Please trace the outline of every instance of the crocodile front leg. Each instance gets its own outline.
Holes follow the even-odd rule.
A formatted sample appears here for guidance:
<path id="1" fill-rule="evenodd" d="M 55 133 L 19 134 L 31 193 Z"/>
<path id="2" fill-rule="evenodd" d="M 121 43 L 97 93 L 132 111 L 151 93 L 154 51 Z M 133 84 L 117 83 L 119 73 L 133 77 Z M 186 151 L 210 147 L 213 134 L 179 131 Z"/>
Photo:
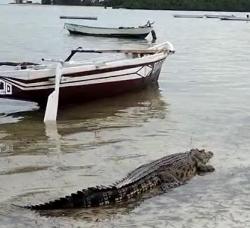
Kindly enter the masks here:
<path id="1" fill-rule="evenodd" d="M 215 168 L 211 165 L 199 165 L 197 168 L 197 174 L 199 175 L 203 175 L 209 172 L 214 172 L 215 170 Z"/>
<path id="2" fill-rule="evenodd" d="M 171 189 L 179 186 L 185 184 L 185 182 L 180 181 L 173 175 L 168 173 L 162 172 L 158 175 L 158 176 L 161 182 L 161 183 L 160 187 L 163 192 L 166 192 Z"/>

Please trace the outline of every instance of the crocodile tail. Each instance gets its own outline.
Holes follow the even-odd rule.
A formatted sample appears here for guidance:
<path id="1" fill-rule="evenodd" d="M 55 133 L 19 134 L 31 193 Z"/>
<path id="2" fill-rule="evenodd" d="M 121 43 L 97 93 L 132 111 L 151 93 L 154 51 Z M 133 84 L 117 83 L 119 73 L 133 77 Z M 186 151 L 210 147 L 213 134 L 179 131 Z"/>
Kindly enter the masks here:
<path id="1" fill-rule="evenodd" d="M 56 200 L 41 204 L 25 206 L 23 207 L 25 208 L 33 210 L 46 210 L 61 209 L 78 208 L 82 208 L 95 207 L 110 204 L 116 202 L 116 199 L 119 198 L 119 193 L 118 189 L 114 186 L 106 187 L 100 186 L 96 186 L 98 187 L 94 187 L 82 190 L 65 197 Z"/>

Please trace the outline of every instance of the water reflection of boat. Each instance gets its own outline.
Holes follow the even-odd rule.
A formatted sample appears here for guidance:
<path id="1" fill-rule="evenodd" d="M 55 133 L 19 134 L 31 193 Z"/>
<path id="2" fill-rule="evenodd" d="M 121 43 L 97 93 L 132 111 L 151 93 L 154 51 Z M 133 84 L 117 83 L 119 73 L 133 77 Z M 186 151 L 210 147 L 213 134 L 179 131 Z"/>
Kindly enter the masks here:
<path id="1" fill-rule="evenodd" d="M 59 137 L 84 132 L 94 132 L 106 129 L 113 129 L 131 127 L 135 127 L 143 124 L 151 119 L 161 119 L 165 118 L 167 105 L 161 98 L 160 92 L 158 86 L 141 91 L 123 95 L 118 97 L 99 100 L 81 105 L 74 106 L 74 109 L 67 107 L 63 108 L 63 115 L 59 117 L 56 127 Z M 24 142 L 24 150 L 27 150 L 30 141 L 34 149 L 34 143 L 39 141 L 40 145 L 48 146 L 48 144 L 44 144 L 43 141 L 47 143 L 48 137 L 51 138 L 46 132 L 45 125 L 39 120 L 43 118 L 42 113 L 38 111 L 20 112 L 9 114 L 0 118 L 13 118 L 15 123 L 9 123 L 1 124 L 0 134 L 7 135 L 1 139 L 12 142 L 20 150 L 20 141 Z"/>

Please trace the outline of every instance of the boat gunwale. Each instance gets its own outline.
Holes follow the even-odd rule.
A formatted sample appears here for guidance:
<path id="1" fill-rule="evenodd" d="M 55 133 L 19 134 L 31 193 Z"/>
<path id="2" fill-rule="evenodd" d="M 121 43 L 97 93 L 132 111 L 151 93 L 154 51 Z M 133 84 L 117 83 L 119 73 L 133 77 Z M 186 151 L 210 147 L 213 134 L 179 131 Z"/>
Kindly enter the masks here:
<path id="1" fill-rule="evenodd" d="M 90 26 L 77 24 L 71 23 L 64 23 L 64 27 L 68 25 L 80 27 L 92 28 L 95 29 L 110 30 L 114 29 L 117 30 L 131 30 L 129 29 L 133 30 L 142 29 L 149 28 L 153 29 L 153 27 L 151 26 L 146 25 L 142 26 L 134 27 L 104 27 Z"/>
<path id="2" fill-rule="evenodd" d="M 63 76 L 68 77 L 70 77 L 69 75 L 79 74 L 85 72 L 89 72 L 105 70 L 105 71 L 111 69 L 109 70 L 120 68 L 128 68 L 133 67 L 139 65 L 144 65 L 159 61 L 157 60 L 166 58 L 169 54 L 169 53 L 162 50 L 161 52 L 153 54 L 149 54 L 145 55 L 142 57 L 133 58 L 129 59 L 122 59 L 111 61 L 104 61 L 98 64 L 99 63 L 93 64 L 84 64 L 84 61 L 74 61 L 75 65 L 69 66 L 67 62 L 65 68 L 64 66 L 63 72 Z M 48 78 L 53 78 L 55 77 L 54 72 L 55 70 L 54 65 L 48 65 L 48 68 L 42 69 L 38 69 L 38 70 L 30 68 L 17 70 L 5 71 L 0 72 L 0 78 L 4 79 L 5 78 L 9 78 L 22 81 L 27 81 L 38 80 Z M 17 72 L 27 73 L 27 75 L 16 76 L 10 75 L 12 76 L 2 75 L 5 74 L 12 73 L 12 74 L 16 73 Z M 43 73 L 45 74 L 39 77 L 35 75 L 30 75 L 38 72 L 39 73 Z M 86 69 L 81 69 L 81 72 L 79 68 L 88 68 Z M 22 78 L 26 77 L 26 79 Z M 82 62 L 83 64 L 80 63 Z"/>

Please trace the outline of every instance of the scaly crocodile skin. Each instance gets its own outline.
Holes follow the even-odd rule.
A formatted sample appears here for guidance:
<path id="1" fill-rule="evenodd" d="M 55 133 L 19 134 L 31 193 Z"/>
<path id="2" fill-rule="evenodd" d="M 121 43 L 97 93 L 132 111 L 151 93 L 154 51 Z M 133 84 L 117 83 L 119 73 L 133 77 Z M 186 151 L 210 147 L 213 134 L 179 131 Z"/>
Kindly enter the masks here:
<path id="1" fill-rule="evenodd" d="M 130 199 L 149 191 L 154 188 L 159 187 L 164 191 L 165 191 L 183 184 L 197 174 L 215 171 L 211 165 L 207 165 L 207 163 L 213 155 L 213 152 L 196 149 L 191 149 L 190 151 L 183 153 L 178 153 L 166 156 L 147 164 L 141 166 L 131 172 L 122 180 L 108 187 L 102 186 L 98 186 L 82 190 L 65 197 L 47 203 L 29 206 L 25 206 L 25 208 L 36 210 L 67 209 L 65 208 L 86 208 L 112 204 Z"/>

